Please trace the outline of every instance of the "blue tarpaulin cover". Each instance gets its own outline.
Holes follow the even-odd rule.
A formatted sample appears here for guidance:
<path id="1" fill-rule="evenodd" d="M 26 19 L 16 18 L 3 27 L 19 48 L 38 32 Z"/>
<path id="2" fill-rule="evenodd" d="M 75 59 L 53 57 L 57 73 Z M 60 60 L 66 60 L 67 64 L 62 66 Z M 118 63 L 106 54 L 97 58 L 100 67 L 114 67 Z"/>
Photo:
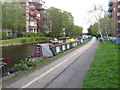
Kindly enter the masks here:
<path id="1" fill-rule="evenodd" d="M 53 54 L 51 50 L 50 49 L 49 45 L 45 44 L 47 45 L 43 45 L 42 48 L 42 53 L 44 57 L 49 57 L 53 56 Z"/>

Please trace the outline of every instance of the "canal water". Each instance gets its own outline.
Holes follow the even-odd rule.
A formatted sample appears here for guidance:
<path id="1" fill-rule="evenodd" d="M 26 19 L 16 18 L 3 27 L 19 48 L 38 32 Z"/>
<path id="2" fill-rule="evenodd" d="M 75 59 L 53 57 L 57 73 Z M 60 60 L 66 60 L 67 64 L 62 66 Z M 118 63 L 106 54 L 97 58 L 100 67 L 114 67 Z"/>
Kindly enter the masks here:
<path id="1" fill-rule="evenodd" d="M 32 55 L 33 47 L 34 49 L 34 44 L 27 44 L 27 45 L 13 46 L 7 47 L 3 47 L 2 50 L 2 58 L 9 58 L 2 61 L 6 62 L 8 67 L 11 68 L 15 65 L 13 64 L 17 64 L 20 63 L 20 60 L 24 59 Z M 11 58 L 13 59 L 8 59 Z"/>

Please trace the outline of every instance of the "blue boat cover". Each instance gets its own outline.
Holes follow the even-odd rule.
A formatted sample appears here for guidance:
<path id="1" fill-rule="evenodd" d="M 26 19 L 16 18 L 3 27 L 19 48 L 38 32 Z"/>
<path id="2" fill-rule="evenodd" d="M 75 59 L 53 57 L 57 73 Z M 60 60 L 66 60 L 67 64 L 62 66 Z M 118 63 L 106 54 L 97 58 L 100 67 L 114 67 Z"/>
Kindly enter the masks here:
<path id="1" fill-rule="evenodd" d="M 47 45 L 48 44 L 42 46 L 42 51 L 43 57 L 49 57 L 53 56 L 53 54 L 51 50 L 50 49 L 49 44 Z"/>

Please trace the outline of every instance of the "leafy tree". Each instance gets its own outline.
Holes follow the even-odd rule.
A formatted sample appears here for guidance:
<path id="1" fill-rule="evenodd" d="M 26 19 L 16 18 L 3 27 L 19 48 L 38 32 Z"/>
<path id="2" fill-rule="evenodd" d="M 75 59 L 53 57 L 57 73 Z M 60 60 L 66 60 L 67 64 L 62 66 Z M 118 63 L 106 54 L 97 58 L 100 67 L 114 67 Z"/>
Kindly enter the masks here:
<path id="1" fill-rule="evenodd" d="M 109 35 L 111 35 L 113 22 L 113 19 L 108 17 L 109 16 L 106 16 L 100 20 L 101 30 L 102 28 L 102 34 L 107 36 L 108 41 L 109 39 Z"/>
<path id="2" fill-rule="evenodd" d="M 76 26 L 75 24 L 74 29 L 74 36 L 79 37 L 83 34 L 82 33 L 83 28 L 79 26 Z"/>
<path id="3" fill-rule="evenodd" d="M 2 28 L 5 29 L 10 29 L 15 32 L 17 31 L 18 33 L 22 30 L 24 25 L 25 25 L 25 16 L 23 14 L 24 10 L 24 6 L 23 8 L 22 4 L 15 2 L 10 3 L 12 2 L 6 2 L 2 4 Z"/>
<path id="4" fill-rule="evenodd" d="M 104 41 L 102 31 L 102 29 L 100 23 L 101 18 L 102 20 L 102 15 L 104 12 L 104 11 L 103 7 L 99 5 L 97 7 L 96 4 L 93 8 L 93 9 L 90 10 L 89 13 L 91 16 L 91 22 L 94 23 L 92 22 L 97 22 L 98 23 L 97 26 L 98 24 L 98 29 L 97 29 L 100 35 L 103 40 L 104 43 Z"/>
<path id="5" fill-rule="evenodd" d="M 90 34 L 94 36 L 98 36 L 99 35 L 98 30 L 98 23 L 93 24 L 95 25 L 90 25 L 90 27 L 88 29 L 88 34 Z"/>
<path id="6" fill-rule="evenodd" d="M 82 27 L 75 26 L 73 22 L 71 20 L 72 17 L 70 13 L 66 11 L 61 10 L 53 7 L 50 8 L 46 11 L 49 12 L 49 17 L 51 28 L 51 36 L 56 37 L 56 38 L 64 35 L 61 33 L 63 33 L 63 29 L 65 29 L 65 30 L 64 33 L 65 31 L 65 36 L 71 36 L 69 37 L 77 35 L 76 37 L 82 33 Z"/>
<path id="7" fill-rule="evenodd" d="M 47 11 L 49 12 L 49 16 L 51 23 L 51 28 L 52 32 L 51 33 L 53 37 L 59 37 L 59 34 L 61 34 L 63 29 L 63 23 L 62 25 L 63 19 L 63 15 L 61 10 L 53 7 L 52 7 Z"/>

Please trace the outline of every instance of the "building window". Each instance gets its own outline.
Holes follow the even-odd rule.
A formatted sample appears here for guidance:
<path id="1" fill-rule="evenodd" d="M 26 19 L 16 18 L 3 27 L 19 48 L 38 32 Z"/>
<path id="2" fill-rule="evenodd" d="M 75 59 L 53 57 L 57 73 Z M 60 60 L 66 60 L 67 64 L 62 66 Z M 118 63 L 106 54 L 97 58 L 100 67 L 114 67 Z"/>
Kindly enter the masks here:
<path id="1" fill-rule="evenodd" d="M 113 10 L 115 11 L 117 9 L 114 8 Z"/>
<path id="2" fill-rule="evenodd" d="M 118 11 L 117 16 L 120 16 L 120 12 L 119 13 Z"/>
<path id="3" fill-rule="evenodd" d="M 117 20 L 117 23 L 120 23 L 120 20 Z"/>
<path id="4" fill-rule="evenodd" d="M 118 8 L 120 8 L 120 5 L 118 5 Z"/>
<path id="5" fill-rule="evenodd" d="M 120 31 L 120 27 L 119 28 L 118 26 L 117 31 Z"/>

